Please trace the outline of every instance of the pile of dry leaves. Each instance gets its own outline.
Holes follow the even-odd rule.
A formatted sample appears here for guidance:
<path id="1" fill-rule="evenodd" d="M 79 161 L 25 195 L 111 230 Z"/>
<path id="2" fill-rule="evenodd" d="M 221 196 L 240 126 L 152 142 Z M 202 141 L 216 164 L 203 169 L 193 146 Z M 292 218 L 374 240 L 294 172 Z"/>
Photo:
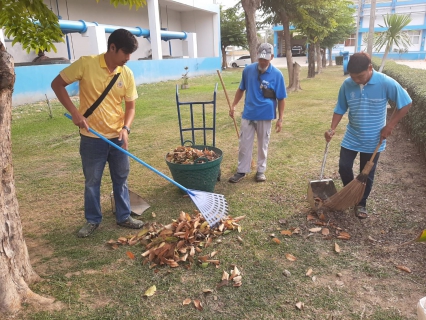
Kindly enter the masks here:
<path id="1" fill-rule="evenodd" d="M 234 230 L 242 231 L 238 222 L 246 216 L 235 217 L 228 217 L 222 221 L 217 228 L 210 228 L 209 224 L 197 210 L 192 218 L 189 214 L 182 211 L 178 219 L 169 224 L 164 226 L 160 224 L 153 223 L 139 231 L 136 235 L 130 235 L 125 237 L 121 237 L 117 240 L 111 240 L 107 242 L 113 249 L 117 249 L 121 245 L 128 245 L 133 246 L 137 244 L 143 245 L 146 250 L 141 256 L 145 258 L 143 264 L 150 263 L 150 268 L 163 265 L 167 265 L 173 268 L 179 266 L 179 263 L 185 263 L 185 267 L 190 268 L 194 262 L 200 263 L 202 267 L 206 267 L 210 264 L 214 264 L 218 268 L 220 261 L 214 258 L 218 251 L 214 251 L 206 255 L 201 255 L 203 248 L 207 248 L 211 245 L 214 238 L 224 235 Z M 126 253 L 132 259 L 136 258 L 131 252 Z"/>
<path id="2" fill-rule="evenodd" d="M 206 147 L 203 151 L 198 149 L 187 146 L 179 146 L 167 154 L 166 159 L 168 162 L 180 164 L 193 164 L 197 159 L 201 158 L 205 158 L 209 161 L 212 161 L 220 157 L 220 155 L 218 155 L 212 150 L 208 150 Z M 206 162 L 206 160 L 203 161 Z"/>

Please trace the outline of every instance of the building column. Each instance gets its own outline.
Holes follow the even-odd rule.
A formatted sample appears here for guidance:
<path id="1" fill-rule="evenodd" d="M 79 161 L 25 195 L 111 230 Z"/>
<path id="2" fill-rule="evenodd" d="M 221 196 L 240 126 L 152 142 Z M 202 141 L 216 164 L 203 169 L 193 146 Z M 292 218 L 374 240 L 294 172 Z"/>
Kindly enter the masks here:
<path id="1" fill-rule="evenodd" d="M 189 58 L 197 58 L 197 40 L 196 33 L 189 33 L 188 32 L 186 41 L 188 42 L 188 54 Z"/>
<path id="2" fill-rule="evenodd" d="M 161 32 L 159 14 L 159 7 L 158 0 L 147 0 L 148 14 L 150 34 L 150 39 L 152 54 L 152 60 L 162 60 L 162 55 L 161 36 Z"/>
<path id="3" fill-rule="evenodd" d="M 95 26 L 88 26 L 86 32 L 81 34 L 83 35 L 82 36 L 91 38 L 89 39 L 90 47 L 89 47 L 91 55 L 95 55 L 107 52 L 107 43 L 105 35 L 105 30 L 103 27 Z"/>

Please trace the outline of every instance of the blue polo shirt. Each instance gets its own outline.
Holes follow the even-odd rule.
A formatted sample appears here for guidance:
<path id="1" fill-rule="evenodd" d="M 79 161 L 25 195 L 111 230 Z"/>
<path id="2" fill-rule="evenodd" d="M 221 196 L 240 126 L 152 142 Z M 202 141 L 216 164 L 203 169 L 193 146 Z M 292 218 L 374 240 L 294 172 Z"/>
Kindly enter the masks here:
<path id="1" fill-rule="evenodd" d="M 258 68 L 258 62 L 247 65 L 243 71 L 242 78 L 239 88 L 245 92 L 245 97 L 244 108 L 242 118 L 248 120 L 272 120 L 276 118 L 276 112 L 277 100 L 281 100 L 287 97 L 284 78 L 280 70 L 279 70 L 270 64 L 267 70 L 262 74 L 259 73 Z M 274 90 L 276 95 L 276 99 L 266 98 L 263 95 L 261 85 L 266 88 L 270 88 Z"/>
<path id="2" fill-rule="evenodd" d="M 368 83 L 364 85 L 360 85 L 354 82 L 350 77 L 345 80 L 340 89 L 336 106 L 334 112 L 343 116 L 348 110 L 348 125 L 341 146 L 354 151 L 366 153 L 373 153 L 380 139 L 380 132 L 386 124 L 386 120 L 387 104 L 388 100 L 394 101 L 398 110 L 412 102 L 411 98 L 398 82 L 384 74 L 373 70 L 372 76 Z M 384 151 L 386 144 L 385 139 L 379 149 L 379 152 Z"/>

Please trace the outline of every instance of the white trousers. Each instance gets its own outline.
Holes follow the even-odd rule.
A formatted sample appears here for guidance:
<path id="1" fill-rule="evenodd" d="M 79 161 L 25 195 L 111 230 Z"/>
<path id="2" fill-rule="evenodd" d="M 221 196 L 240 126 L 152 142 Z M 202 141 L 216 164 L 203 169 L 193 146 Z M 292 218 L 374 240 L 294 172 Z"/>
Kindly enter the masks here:
<path id="1" fill-rule="evenodd" d="M 257 135 L 258 150 L 257 155 L 257 172 L 264 173 L 266 170 L 268 146 L 269 144 L 272 124 L 272 120 L 264 120 L 254 121 L 243 119 L 241 119 L 241 123 L 239 145 L 238 167 L 237 172 L 240 173 L 249 173 L 251 170 L 251 166 L 253 147 L 255 132 Z"/>

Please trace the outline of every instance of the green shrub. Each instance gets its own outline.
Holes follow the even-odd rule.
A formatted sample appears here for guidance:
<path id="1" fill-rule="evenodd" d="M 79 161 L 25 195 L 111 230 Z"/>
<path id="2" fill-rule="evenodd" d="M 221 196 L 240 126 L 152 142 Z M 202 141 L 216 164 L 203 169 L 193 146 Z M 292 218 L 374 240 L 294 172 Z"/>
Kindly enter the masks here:
<path id="1" fill-rule="evenodd" d="M 386 64 L 383 70 L 383 72 L 397 81 L 407 90 L 413 101 L 411 109 L 402 121 L 409 133 L 411 138 L 419 148 L 422 155 L 426 158 L 426 70 L 418 69 L 414 69 L 407 66 L 398 64 L 392 61 L 386 61 Z M 378 58 L 373 58 L 373 66 L 377 71 L 382 60 Z"/>

